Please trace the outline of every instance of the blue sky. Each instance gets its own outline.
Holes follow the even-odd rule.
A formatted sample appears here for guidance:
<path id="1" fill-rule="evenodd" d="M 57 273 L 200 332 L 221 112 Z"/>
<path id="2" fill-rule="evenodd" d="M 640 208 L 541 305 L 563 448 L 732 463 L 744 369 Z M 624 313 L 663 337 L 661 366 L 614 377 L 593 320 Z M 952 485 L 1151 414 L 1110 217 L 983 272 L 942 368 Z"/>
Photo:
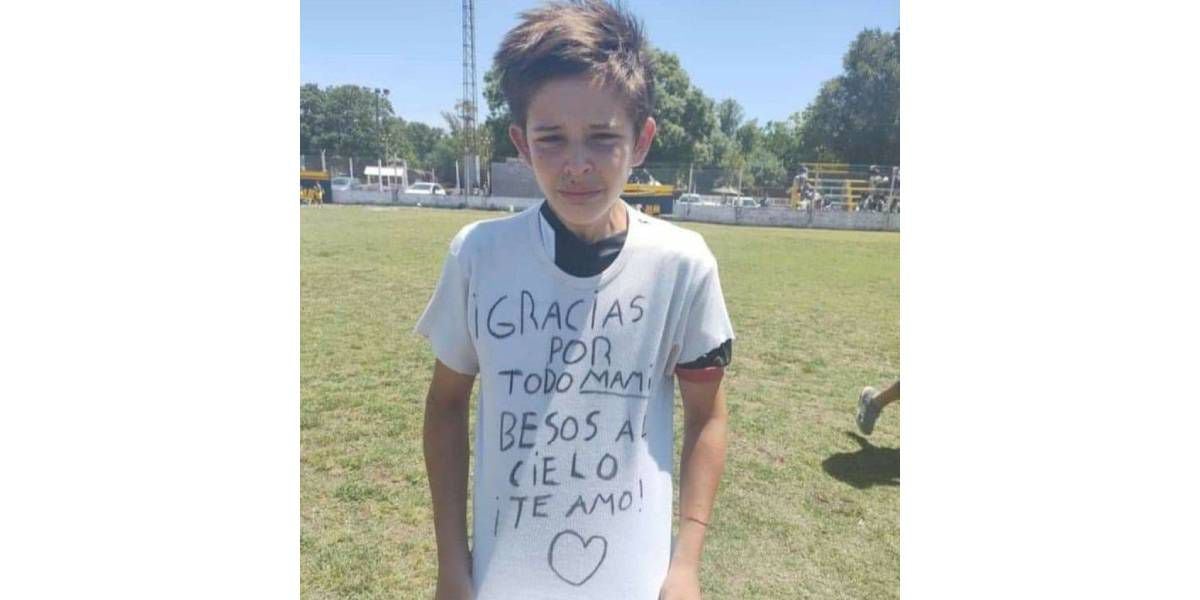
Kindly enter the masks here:
<path id="1" fill-rule="evenodd" d="M 814 98 L 822 82 L 841 73 L 841 58 L 858 32 L 868 27 L 892 31 L 900 25 L 898 0 L 795 1 L 779 0 L 719 0 L 667 1 L 627 0 L 626 5 L 643 21 L 652 44 L 677 54 L 693 83 L 715 100 L 733 97 L 744 107 L 746 119 L 782 120 L 805 107 Z M 462 93 L 462 50 L 461 1 L 451 0 L 301 0 L 301 81 L 323 86 L 350 83 L 390 89 L 396 114 L 406 119 L 444 127 L 439 111 L 451 110 Z M 487 111 L 482 96 L 482 78 L 504 33 L 515 24 L 519 12 L 539 4 L 531 0 L 476 0 L 476 60 L 482 119 Z"/>

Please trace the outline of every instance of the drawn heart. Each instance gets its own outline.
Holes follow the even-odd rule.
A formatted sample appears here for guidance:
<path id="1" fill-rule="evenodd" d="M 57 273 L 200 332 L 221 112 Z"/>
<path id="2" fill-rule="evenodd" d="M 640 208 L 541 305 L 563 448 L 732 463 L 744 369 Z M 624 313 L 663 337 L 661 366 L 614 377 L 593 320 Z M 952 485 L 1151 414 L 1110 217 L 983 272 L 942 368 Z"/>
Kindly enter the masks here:
<path id="1" fill-rule="evenodd" d="M 549 566 L 560 579 L 574 586 L 581 586 L 596 573 L 607 556 L 607 540 L 599 535 L 592 536 L 585 541 L 581 535 L 572 530 L 564 530 L 555 536 L 550 545 L 548 555 Z M 597 539 L 599 543 L 591 551 L 587 550 Z"/>

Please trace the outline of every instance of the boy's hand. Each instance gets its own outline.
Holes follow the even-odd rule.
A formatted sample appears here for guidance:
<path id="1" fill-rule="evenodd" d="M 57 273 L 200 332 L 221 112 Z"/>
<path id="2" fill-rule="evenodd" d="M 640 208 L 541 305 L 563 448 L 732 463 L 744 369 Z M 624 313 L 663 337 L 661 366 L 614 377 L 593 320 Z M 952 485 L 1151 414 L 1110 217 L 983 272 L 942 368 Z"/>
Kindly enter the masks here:
<path id="1" fill-rule="evenodd" d="M 676 565 L 672 565 L 669 569 L 668 573 L 660 592 L 659 600 L 701 600 L 701 593 L 698 574 L 695 568 Z"/>
<path id="2" fill-rule="evenodd" d="M 474 594 L 473 585 L 470 575 L 466 575 L 452 576 L 439 574 L 434 600 L 474 600 Z"/>

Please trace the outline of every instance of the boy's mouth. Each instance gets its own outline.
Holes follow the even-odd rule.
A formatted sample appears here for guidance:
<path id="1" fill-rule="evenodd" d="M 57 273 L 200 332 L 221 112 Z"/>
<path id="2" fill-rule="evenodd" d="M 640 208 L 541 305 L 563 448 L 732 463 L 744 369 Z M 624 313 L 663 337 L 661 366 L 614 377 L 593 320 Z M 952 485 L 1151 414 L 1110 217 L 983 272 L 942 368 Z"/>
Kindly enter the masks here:
<path id="1" fill-rule="evenodd" d="M 603 190 L 598 189 L 596 190 L 587 190 L 577 191 L 559 190 L 559 193 L 564 199 L 574 201 L 581 201 L 589 199 L 601 193 Z"/>

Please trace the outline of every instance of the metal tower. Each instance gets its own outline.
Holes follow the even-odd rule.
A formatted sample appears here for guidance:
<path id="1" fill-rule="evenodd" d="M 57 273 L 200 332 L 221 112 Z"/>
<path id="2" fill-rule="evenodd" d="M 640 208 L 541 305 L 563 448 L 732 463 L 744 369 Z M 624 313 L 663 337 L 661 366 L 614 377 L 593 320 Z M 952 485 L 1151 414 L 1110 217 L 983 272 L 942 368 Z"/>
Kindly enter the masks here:
<path id="1" fill-rule="evenodd" d="M 477 120 L 477 97 L 475 59 L 475 23 L 474 0 L 462 0 L 463 52 L 463 95 L 460 114 L 463 139 L 463 192 L 465 197 L 469 199 L 473 188 L 480 185 L 476 128 Z"/>

